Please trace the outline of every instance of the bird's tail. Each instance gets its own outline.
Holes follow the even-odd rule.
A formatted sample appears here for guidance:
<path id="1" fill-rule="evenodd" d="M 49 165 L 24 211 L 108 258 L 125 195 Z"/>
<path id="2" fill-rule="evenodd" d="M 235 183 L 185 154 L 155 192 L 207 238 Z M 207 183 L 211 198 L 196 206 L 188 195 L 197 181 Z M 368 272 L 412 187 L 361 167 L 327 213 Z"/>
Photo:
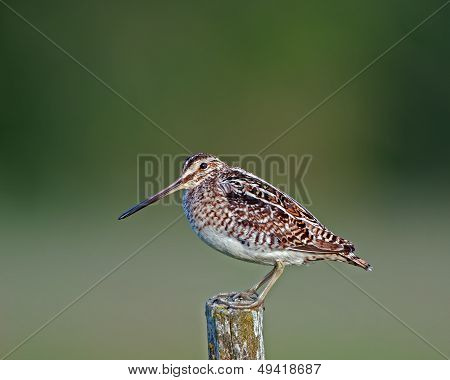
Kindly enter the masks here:
<path id="1" fill-rule="evenodd" d="M 344 256 L 347 262 L 348 263 L 355 266 L 365 269 L 367 271 L 372 271 L 373 269 L 373 267 L 365 260 L 359 257 L 352 253 L 349 253 Z"/>
<path id="2" fill-rule="evenodd" d="M 341 261 L 345 261 L 349 264 L 365 269 L 367 271 L 372 271 L 373 267 L 365 260 L 355 255 L 354 253 L 356 249 L 352 242 L 351 242 L 347 240 L 342 244 L 343 248 L 343 250 L 340 254 L 340 256 L 344 259 Z"/>

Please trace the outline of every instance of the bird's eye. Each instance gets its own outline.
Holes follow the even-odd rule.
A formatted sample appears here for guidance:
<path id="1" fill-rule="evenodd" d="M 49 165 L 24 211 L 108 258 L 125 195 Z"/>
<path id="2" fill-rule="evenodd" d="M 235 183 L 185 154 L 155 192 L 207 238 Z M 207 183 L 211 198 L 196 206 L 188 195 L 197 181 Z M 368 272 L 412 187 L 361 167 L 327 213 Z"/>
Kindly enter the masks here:
<path id="1" fill-rule="evenodd" d="M 200 165 L 200 169 L 204 170 L 205 169 L 207 168 L 208 164 L 206 163 L 201 163 Z"/>

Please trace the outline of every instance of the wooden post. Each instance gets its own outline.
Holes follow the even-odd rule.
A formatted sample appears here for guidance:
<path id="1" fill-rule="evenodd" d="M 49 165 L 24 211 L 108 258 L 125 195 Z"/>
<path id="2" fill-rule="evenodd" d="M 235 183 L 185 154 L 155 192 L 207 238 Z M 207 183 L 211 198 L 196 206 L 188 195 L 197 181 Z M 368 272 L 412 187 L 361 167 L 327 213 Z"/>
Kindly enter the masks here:
<path id="1" fill-rule="evenodd" d="M 210 360 L 219 360 L 265 359 L 263 336 L 263 305 L 255 309 L 232 309 L 218 302 L 218 295 L 209 299 L 206 304 L 207 335 L 208 341 L 208 355 Z M 229 299 L 230 295 L 226 296 L 221 295 L 220 299 Z"/>

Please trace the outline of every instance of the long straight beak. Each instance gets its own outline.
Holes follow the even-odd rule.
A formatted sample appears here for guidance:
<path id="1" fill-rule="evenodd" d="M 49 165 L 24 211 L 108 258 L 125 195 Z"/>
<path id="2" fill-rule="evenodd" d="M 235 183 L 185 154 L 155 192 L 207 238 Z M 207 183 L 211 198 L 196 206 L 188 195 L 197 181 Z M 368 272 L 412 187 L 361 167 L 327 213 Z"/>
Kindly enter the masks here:
<path id="1" fill-rule="evenodd" d="M 183 185 L 182 178 L 180 178 L 169 186 L 149 198 L 144 200 L 123 213 L 118 217 L 118 221 L 128 217 L 133 214 L 149 205 L 154 203 L 164 197 L 178 190 L 182 189 Z"/>

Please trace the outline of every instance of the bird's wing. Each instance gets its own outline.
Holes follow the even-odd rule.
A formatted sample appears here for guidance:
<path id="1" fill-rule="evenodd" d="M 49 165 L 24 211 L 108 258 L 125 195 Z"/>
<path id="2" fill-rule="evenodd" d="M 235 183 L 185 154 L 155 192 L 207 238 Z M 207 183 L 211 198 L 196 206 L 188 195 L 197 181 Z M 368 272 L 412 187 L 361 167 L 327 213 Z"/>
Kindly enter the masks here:
<path id="1" fill-rule="evenodd" d="M 239 168 L 233 168 L 219 179 L 219 186 L 227 198 L 236 215 L 241 215 L 242 220 L 250 224 L 265 224 L 264 230 L 278 238 L 280 248 L 290 250 L 321 254 L 353 252 L 354 248 L 352 243 L 332 233 L 322 224 L 304 207 L 291 197 L 258 177 Z"/>

